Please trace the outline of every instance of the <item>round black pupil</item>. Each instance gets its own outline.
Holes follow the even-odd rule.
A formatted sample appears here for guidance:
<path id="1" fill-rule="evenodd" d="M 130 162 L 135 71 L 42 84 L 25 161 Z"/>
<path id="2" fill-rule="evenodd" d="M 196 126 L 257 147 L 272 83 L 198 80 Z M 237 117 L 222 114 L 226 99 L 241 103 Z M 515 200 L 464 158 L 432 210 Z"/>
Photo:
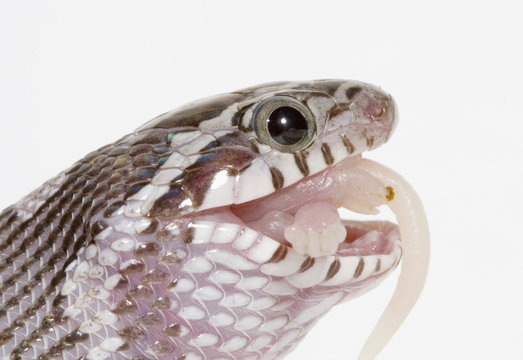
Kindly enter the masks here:
<path id="1" fill-rule="evenodd" d="M 269 133 L 274 140 L 280 144 L 285 145 L 292 145 L 297 143 L 306 135 L 308 126 L 305 118 L 301 112 L 291 107 L 281 107 L 276 109 L 272 112 L 267 120 L 268 129 Z"/>

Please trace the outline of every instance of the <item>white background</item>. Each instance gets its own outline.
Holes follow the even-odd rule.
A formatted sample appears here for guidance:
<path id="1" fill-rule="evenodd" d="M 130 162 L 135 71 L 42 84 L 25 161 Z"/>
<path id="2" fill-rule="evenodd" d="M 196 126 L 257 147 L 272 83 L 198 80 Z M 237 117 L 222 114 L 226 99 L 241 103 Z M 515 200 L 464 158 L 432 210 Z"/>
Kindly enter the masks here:
<path id="1" fill-rule="evenodd" d="M 125 1 L 1 1 L 0 11 L 0 208 L 7 206 L 90 151 L 128 133 L 148 119 L 191 100 L 273 80 L 329 78 L 353 78 L 380 85 L 394 96 L 400 108 L 401 121 L 390 143 L 368 155 L 400 172 L 417 190 L 424 201 L 432 231 L 432 261 L 426 289 L 407 321 L 382 353 L 379 359 L 523 359 L 523 222 L 520 202 L 523 198 L 523 91 L 523 12 L 516 1 L 283 1 Z M 373 292 L 332 310 L 288 359 L 354 359 L 389 298 L 395 283 L 394 277 Z"/>

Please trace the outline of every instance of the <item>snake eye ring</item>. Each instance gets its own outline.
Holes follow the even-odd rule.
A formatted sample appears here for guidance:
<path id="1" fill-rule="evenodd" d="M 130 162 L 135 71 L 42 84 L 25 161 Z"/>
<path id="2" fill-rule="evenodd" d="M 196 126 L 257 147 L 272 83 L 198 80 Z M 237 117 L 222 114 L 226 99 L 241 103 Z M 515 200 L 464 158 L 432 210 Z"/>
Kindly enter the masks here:
<path id="1" fill-rule="evenodd" d="M 276 96 L 264 100 L 255 109 L 253 115 L 253 127 L 259 139 L 264 143 L 279 151 L 286 152 L 295 152 L 304 149 L 312 143 L 316 130 L 316 124 L 313 116 L 309 108 L 299 101 L 289 96 Z"/>

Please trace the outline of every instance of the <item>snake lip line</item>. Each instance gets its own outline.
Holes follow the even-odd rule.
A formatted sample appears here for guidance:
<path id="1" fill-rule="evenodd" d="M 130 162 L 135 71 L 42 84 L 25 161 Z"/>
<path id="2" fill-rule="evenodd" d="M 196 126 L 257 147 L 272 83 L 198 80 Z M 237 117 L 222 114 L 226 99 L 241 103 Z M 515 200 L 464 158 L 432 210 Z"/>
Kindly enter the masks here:
<path id="1" fill-rule="evenodd" d="M 233 223 L 256 231 L 278 242 L 289 249 L 295 247 L 285 236 L 285 229 L 293 220 L 300 208 L 325 201 L 331 203 L 338 209 L 347 207 L 357 213 L 368 215 L 377 214 L 376 206 L 386 203 L 390 190 L 370 182 L 367 176 L 362 177 L 356 167 L 362 157 L 359 156 L 342 161 L 332 169 L 327 169 L 317 174 L 308 177 L 288 187 L 268 196 L 245 203 L 215 208 L 189 214 L 185 216 L 190 222 L 204 221 Z M 369 221 L 358 221 L 340 218 L 340 224 L 345 228 L 346 234 L 337 244 L 337 248 L 328 254 L 310 256 L 317 258 L 330 255 L 341 257 L 390 256 L 387 262 L 390 270 L 398 265 L 401 255 L 401 244 L 398 225 L 384 220 L 375 220 L 376 216 L 369 216 Z M 321 217 L 321 213 L 316 212 L 314 216 Z M 385 263 L 374 265 L 386 267 Z M 375 196 L 367 196 L 373 192 Z M 363 196 L 357 193 L 363 191 Z M 315 207 L 313 211 L 319 210 Z"/>

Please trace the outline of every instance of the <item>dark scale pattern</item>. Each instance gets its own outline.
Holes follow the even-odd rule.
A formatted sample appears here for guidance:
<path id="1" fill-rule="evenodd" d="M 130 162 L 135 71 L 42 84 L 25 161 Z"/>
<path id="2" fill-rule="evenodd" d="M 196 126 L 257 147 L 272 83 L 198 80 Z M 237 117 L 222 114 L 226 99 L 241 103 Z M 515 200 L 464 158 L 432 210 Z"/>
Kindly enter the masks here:
<path id="1" fill-rule="evenodd" d="M 0 243 L 0 252 L 4 252 L 8 247 L 13 245 L 15 241 L 22 237 L 27 230 L 34 226 L 40 221 L 47 222 L 46 220 L 42 218 L 49 209 L 54 204 L 59 200 L 63 193 L 69 189 L 74 181 L 72 177 L 67 179 L 57 191 L 44 202 L 30 219 L 24 221 L 12 230 L 6 237 L 2 236 Z M 21 246 L 27 246 L 36 241 L 33 235 L 24 239 Z M 0 265 L 0 269 L 2 269 L 3 261 Z M 11 253 L 8 258 L 8 259 L 12 257 Z M 3 268 L 8 265 L 7 263 Z M 48 212 L 47 216 L 49 216 Z"/>
<path id="2" fill-rule="evenodd" d="M 321 147 L 322 154 L 324 159 L 325 163 L 330 166 L 331 165 L 334 163 L 334 158 L 332 154 L 329 146 L 327 143 L 323 143 Z"/>
<path id="3" fill-rule="evenodd" d="M 0 215 L 0 235 L 4 232 L 15 222 L 18 217 L 18 215 L 15 209 L 11 207 L 3 211 Z"/>
<path id="4" fill-rule="evenodd" d="M 308 176 L 310 172 L 307 162 L 307 153 L 303 151 L 299 151 L 301 152 L 294 153 L 294 159 L 297 167 L 304 177 Z"/>
<path id="5" fill-rule="evenodd" d="M 202 151 L 200 157 L 191 165 L 185 169 L 184 173 L 173 180 L 170 185 L 170 190 L 156 201 L 153 207 L 150 211 L 150 216 L 177 216 L 197 208 L 203 203 L 205 196 L 213 181 L 215 174 L 221 171 L 226 171 L 228 176 L 235 176 L 246 170 L 257 156 L 248 148 L 236 145 L 228 146 L 224 143 L 216 142 L 221 146 L 212 148 Z M 188 208 L 180 205 L 189 198 L 192 206 Z M 234 137 L 228 137 L 227 140 L 231 141 Z M 240 138 L 239 142 L 244 142 L 243 138 Z"/>
<path id="6" fill-rule="evenodd" d="M 340 261 L 337 257 L 336 260 L 330 265 L 329 269 L 325 278 L 325 281 L 327 281 L 331 279 L 337 274 L 340 269 L 341 265 Z"/>
<path id="7" fill-rule="evenodd" d="M 137 245 L 137 246 L 134 252 L 136 256 L 145 257 L 153 257 L 158 256 L 159 252 L 160 254 L 161 247 L 158 243 L 154 242 L 142 242 Z"/>
<path id="8" fill-rule="evenodd" d="M 162 115 L 153 120 L 148 124 L 147 128 L 157 128 L 170 129 L 183 126 L 194 127 L 198 127 L 201 122 L 219 116 L 223 110 L 237 102 L 245 99 L 245 95 L 230 93 L 232 94 L 225 94 L 213 97 L 212 99 L 202 101 L 194 105 L 185 107 L 175 112 Z"/>
<path id="9" fill-rule="evenodd" d="M 284 183 L 284 178 L 280 170 L 275 167 L 271 167 L 270 169 L 273 186 L 275 190 L 278 190 L 282 188 Z"/>
<path id="10" fill-rule="evenodd" d="M 0 263 L 0 270 L 3 280 L 0 284 L 0 295 L 11 294 L 0 306 L 0 321 L 3 325 L 0 329 L 0 345 L 10 347 L 12 359 L 17 359 L 45 337 L 52 345 L 45 353 L 40 355 L 39 359 L 49 359 L 61 356 L 62 352 L 86 340 L 88 335 L 75 330 L 54 342 L 55 336 L 49 337 L 55 326 L 68 320 L 62 318 L 64 297 L 58 293 L 65 279 L 65 270 L 77 257 L 78 252 L 87 246 L 107 225 L 102 221 L 91 222 L 92 218 L 98 214 L 97 218 L 109 217 L 125 204 L 125 199 L 137 192 L 150 181 L 170 154 L 168 130 L 145 130 L 138 134 L 129 135 L 113 145 L 107 146 L 88 155 L 64 173 L 65 179 L 54 193 L 49 196 L 30 218 L 22 222 L 18 218 L 15 206 L 0 213 L 0 251 L 5 254 Z M 134 307 L 134 300 L 128 300 L 124 303 L 119 303 L 116 310 L 125 313 Z M 142 270 L 143 265 L 138 261 L 122 272 L 134 273 Z M 163 275 L 159 273 L 144 274 L 150 282 L 159 281 Z M 145 244 L 140 249 L 144 254 L 156 252 L 154 245 Z M 39 314 L 42 320 L 39 325 L 29 323 L 29 319 Z M 14 286 L 23 276 L 27 276 L 24 286 L 15 290 Z M 15 332 L 24 333 L 28 330 L 30 335 L 21 340 L 14 337 Z M 24 302 L 20 311 L 21 300 L 33 297 L 34 301 Z M 158 224 L 154 222 L 147 231 L 154 231 Z M 9 313 L 12 320 L 9 324 L 4 320 Z M 22 264 L 18 259 L 22 256 L 26 256 Z M 45 278 L 46 287 L 42 288 L 42 283 Z"/>
<path id="11" fill-rule="evenodd" d="M 354 152 L 355 148 L 354 146 L 345 134 L 341 134 L 340 136 L 344 145 L 346 148 L 348 153 L 351 154 Z"/>
<path id="12" fill-rule="evenodd" d="M 309 257 L 302 263 L 302 264 L 299 270 L 299 273 L 302 273 L 306 271 L 312 267 L 315 263 L 315 258 Z"/>
<path id="13" fill-rule="evenodd" d="M 175 236 L 167 231 L 159 231 L 156 236 L 157 240 L 138 243 L 133 253 L 139 260 L 149 264 L 147 272 L 134 272 L 128 273 L 129 267 L 120 271 L 127 276 L 133 276 L 138 285 L 134 285 L 131 289 L 127 291 L 121 301 L 111 308 L 112 312 L 118 315 L 122 322 L 126 322 L 117 334 L 125 341 L 132 350 L 152 352 L 159 358 L 177 351 L 183 326 L 187 328 L 188 324 L 180 319 L 181 323 L 171 320 L 167 320 L 166 315 L 177 302 L 174 295 L 165 290 L 175 288 L 178 284 L 177 276 L 181 274 L 180 259 L 185 258 L 182 254 L 186 248 L 184 238 L 188 237 L 187 230 Z M 151 332 L 158 332 L 158 336 L 151 339 Z M 179 355 L 173 359 L 179 358 Z"/>
<path id="14" fill-rule="evenodd" d="M 347 99 L 351 101 L 353 101 L 356 96 L 357 95 L 363 91 L 361 90 L 363 90 L 361 86 L 353 86 L 349 88 L 348 88 L 346 92 Z"/>

